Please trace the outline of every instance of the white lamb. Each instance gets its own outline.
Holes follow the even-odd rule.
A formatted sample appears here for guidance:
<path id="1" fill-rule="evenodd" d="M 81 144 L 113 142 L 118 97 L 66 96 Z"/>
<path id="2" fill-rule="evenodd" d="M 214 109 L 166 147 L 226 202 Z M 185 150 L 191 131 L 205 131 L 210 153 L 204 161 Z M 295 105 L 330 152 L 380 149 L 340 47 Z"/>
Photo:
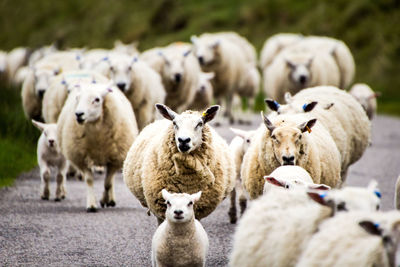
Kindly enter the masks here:
<path id="1" fill-rule="evenodd" d="M 301 267 L 310 267 L 325 266 L 329 267 L 338 266 L 372 266 L 389 267 L 398 266 L 398 261 L 396 264 L 396 253 L 400 239 L 400 214 L 397 210 L 387 212 L 351 212 L 338 215 L 322 223 L 318 232 L 314 234 L 300 258 L 296 266 Z"/>
<path id="2" fill-rule="evenodd" d="M 37 151 L 37 155 L 38 163 L 40 169 L 41 183 L 41 198 L 44 200 L 48 200 L 50 196 L 50 192 L 49 183 L 51 176 L 51 169 L 57 169 L 57 177 L 56 175 L 57 186 L 55 198 L 55 201 L 60 201 L 65 198 L 66 194 L 66 187 L 65 183 L 66 179 L 67 165 L 65 157 L 61 153 L 57 137 L 57 124 L 46 124 L 42 123 L 32 120 L 33 125 L 37 127 L 42 133 L 38 141 Z"/>
<path id="3" fill-rule="evenodd" d="M 191 195 L 184 193 L 170 193 L 163 188 L 162 195 L 166 202 L 167 208 L 165 215 L 166 219 L 157 229 L 152 240 L 152 267 L 180 266 L 194 266 L 201 267 L 205 266 L 207 252 L 208 252 L 209 243 L 207 234 L 200 222 L 195 219 L 193 207 L 199 200 L 201 196 L 201 191 Z"/>
<path id="4" fill-rule="evenodd" d="M 361 84 L 359 83 L 352 86 L 349 92 L 362 106 L 365 111 L 366 112 L 369 119 L 372 120 L 372 119 L 376 113 L 377 106 L 377 102 L 376 98 L 380 96 L 380 92 L 375 92 L 366 84 Z"/>
<path id="5" fill-rule="evenodd" d="M 94 83 L 82 84 L 71 92 L 63 108 L 58 120 L 58 138 L 61 150 L 65 157 L 75 165 L 84 175 L 85 180 L 87 184 L 87 203 L 86 207 L 88 212 L 95 212 L 97 208 L 93 187 L 93 175 L 91 170 L 93 166 L 107 166 L 107 171 L 104 186 L 104 193 L 100 202 L 101 206 L 115 206 L 114 185 L 113 187 L 115 174 L 122 166 L 123 162 L 130 147 L 138 133 L 135 116 L 129 102 L 123 94 L 116 88 L 112 88 L 107 84 Z"/>
<path id="6" fill-rule="evenodd" d="M 269 174 L 278 167 L 284 165 L 298 165 L 308 171 L 313 179 L 314 183 L 323 183 L 334 188 L 340 186 L 342 181 L 340 175 L 340 155 L 335 143 L 331 136 L 324 126 L 315 119 L 311 119 L 301 114 L 273 116 L 270 121 L 266 116 L 262 115 L 264 122 L 258 129 L 252 140 L 252 144 L 244 156 L 241 173 L 243 184 L 251 199 L 255 199 L 262 194 L 264 185 L 264 176 Z"/>
<path id="7" fill-rule="evenodd" d="M 285 50 L 277 57 L 269 67 L 264 70 L 264 91 L 267 96 L 281 102 L 284 100 L 284 94 L 287 92 L 294 94 L 305 88 L 321 85 L 325 85 L 340 86 L 340 73 L 335 61 L 331 54 L 324 52 L 312 51 L 314 52 L 305 51 L 295 52 Z"/>
<path id="8" fill-rule="evenodd" d="M 200 72 L 199 80 L 199 84 L 198 84 L 195 96 L 191 104 L 188 108 L 188 109 L 193 110 L 203 110 L 207 108 L 207 107 L 211 105 L 213 98 L 213 89 L 211 81 L 214 77 L 214 73 L 208 73 Z"/>
<path id="9" fill-rule="evenodd" d="M 198 220 L 209 215 L 228 194 L 233 190 L 235 178 L 234 162 L 225 140 L 216 133 L 207 123 L 214 118 L 220 106 L 212 106 L 202 113 L 191 111 L 186 111 L 181 114 L 176 113 L 164 105 L 157 104 L 156 107 L 165 120 L 158 120 L 145 127 L 130 149 L 125 161 L 123 171 L 124 181 L 133 194 L 137 197 L 143 206 L 148 208 L 157 218 L 159 222 L 163 221 L 166 207 L 162 200 L 161 191 L 164 187 L 171 192 L 183 192 L 192 193 L 202 191 L 203 197 L 195 207 L 195 215 Z"/>
<path id="10" fill-rule="evenodd" d="M 238 194 L 239 198 L 240 214 L 242 215 L 246 208 L 247 204 L 247 198 L 246 193 L 242 185 L 242 182 L 240 176 L 241 167 L 244 155 L 251 144 L 251 140 L 255 133 L 255 130 L 250 131 L 246 131 L 234 128 L 230 128 L 236 135 L 232 140 L 229 145 L 229 149 L 234 158 L 236 169 L 236 178 L 235 187 L 231 194 L 231 202 L 229 211 L 230 223 L 236 223 L 237 219 L 236 198 L 236 194 Z"/>

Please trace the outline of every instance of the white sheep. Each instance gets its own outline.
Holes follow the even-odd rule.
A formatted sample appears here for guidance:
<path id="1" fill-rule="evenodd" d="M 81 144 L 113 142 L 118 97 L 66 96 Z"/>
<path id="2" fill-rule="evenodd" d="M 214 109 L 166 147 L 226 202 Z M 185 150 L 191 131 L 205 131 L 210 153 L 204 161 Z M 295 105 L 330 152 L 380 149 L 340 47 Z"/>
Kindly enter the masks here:
<path id="1" fill-rule="evenodd" d="M 28 58 L 29 52 L 27 48 L 23 47 L 17 47 L 8 52 L 7 59 L 7 76 L 6 74 L 9 83 L 12 84 L 16 73 L 19 68 L 25 65 L 26 65 Z"/>
<path id="2" fill-rule="evenodd" d="M 234 121 L 234 117 L 232 113 L 232 104 L 234 93 L 244 93 L 248 96 L 257 91 L 257 90 L 250 86 L 258 82 L 249 82 L 249 77 L 253 77 L 257 70 L 253 68 L 253 71 L 249 70 L 249 65 L 255 66 L 256 63 L 249 61 L 249 58 L 241 45 L 222 34 L 221 35 L 217 33 L 213 34 L 206 33 L 198 37 L 192 35 L 191 40 L 193 44 L 193 51 L 199 62 L 203 71 L 211 72 L 215 72 L 215 77 L 213 80 L 214 96 L 220 103 L 222 99 L 226 99 L 226 110 L 224 115 L 229 118 L 232 124 Z"/>
<path id="3" fill-rule="evenodd" d="M 262 115 L 265 124 L 260 126 L 252 140 L 252 144 L 245 155 L 243 161 L 241 173 L 243 184 L 251 199 L 256 198 L 263 193 L 264 181 L 263 177 L 269 174 L 278 167 L 284 165 L 298 165 L 308 171 L 313 179 L 314 183 L 323 183 L 334 188 L 340 186 L 342 181 L 340 175 L 340 155 L 335 143 L 331 136 L 324 126 L 315 119 L 311 119 L 301 114 L 273 116 L 270 121 L 266 116 Z"/>
<path id="4" fill-rule="evenodd" d="M 302 253 L 296 266 L 300 267 L 333 266 L 375 266 L 388 267 L 396 266 L 396 253 L 400 239 L 400 214 L 397 210 L 387 212 L 352 212 L 340 214 L 322 223 L 319 230 L 310 240 L 303 253 Z"/>
<path id="5" fill-rule="evenodd" d="M 111 52 L 111 50 L 103 49 L 91 49 L 89 50 L 84 52 L 82 56 L 81 65 L 81 69 L 86 70 L 95 70 L 103 74 L 104 74 L 101 70 L 97 69 L 99 64 L 105 59 L 107 59 L 108 56 Z M 105 63 L 104 65 L 104 69 L 107 69 L 107 65 Z"/>
<path id="6" fill-rule="evenodd" d="M 270 65 L 278 54 L 285 48 L 297 43 L 304 37 L 300 34 L 290 33 L 281 33 L 272 36 L 265 41 L 261 51 L 260 57 L 260 61 L 259 66 L 260 64 L 261 69 L 264 69 Z"/>
<path id="7" fill-rule="evenodd" d="M 164 61 L 162 57 L 160 57 L 160 52 L 161 54 L 164 48 L 165 47 L 156 47 L 152 48 L 142 52 L 139 56 L 139 59 L 144 61 L 151 67 L 156 71 L 161 74 L 164 63 Z"/>
<path id="8" fill-rule="evenodd" d="M 124 163 L 123 172 L 124 182 L 144 207 L 148 207 L 151 212 L 156 216 L 159 222 L 163 221 L 166 207 L 162 201 L 161 190 L 165 187 L 168 191 L 179 193 L 183 192 L 192 193 L 202 191 L 203 197 L 195 207 L 195 215 L 198 220 L 209 215 L 217 206 L 232 190 L 234 186 L 235 172 L 234 162 L 225 140 L 216 133 L 207 123 L 214 118 L 220 106 L 212 106 L 202 113 L 191 111 L 186 111 L 181 114 L 177 114 L 166 106 L 161 104 L 156 104 L 157 110 L 167 119 L 156 121 L 145 127 L 130 149 Z"/>
<path id="9" fill-rule="evenodd" d="M 41 47 L 32 52 L 33 53 L 29 56 L 28 65 L 29 67 L 33 67 L 36 63 L 37 62 L 43 58 L 53 53 L 58 51 L 58 50 L 54 44 L 50 44 L 50 45 Z"/>
<path id="10" fill-rule="evenodd" d="M 200 72 L 200 75 L 198 81 L 199 81 L 194 98 L 188 109 L 193 110 L 203 110 L 209 106 L 211 105 L 213 98 L 213 89 L 211 81 L 214 77 L 215 76 L 213 72 L 209 73 Z"/>
<path id="11" fill-rule="evenodd" d="M 163 188 L 162 195 L 166 202 L 167 208 L 165 215 L 166 220 L 159 226 L 153 236 L 152 243 L 152 267 L 173 266 L 196 266 L 200 267 L 205 266 L 207 252 L 208 252 L 209 243 L 207 234 L 200 222 L 195 219 L 193 207 L 199 201 L 202 191 L 190 195 L 185 193 L 170 193 Z"/>
<path id="12" fill-rule="evenodd" d="M 61 150 L 65 157 L 75 165 L 84 175 L 85 180 L 87 184 L 87 203 L 86 207 L 88 212 L 95 212 L 97 208 L 93 187 L 93 175 L 91 170 L 93 166 L 107 166 L 107 171 L 104 186 L 104 193 L 100 202 L 101 206 L 115 206 L 114 185 L 113 187 L 115 174 L 122 166 L 123 162 L 130 147 L 138 133 L 135 116 L 129 102 L 123 94 L 117 88 L 111 88 L 109 84 L 93 83 L 81 84 L 71 92 L 64 106 L 57 122 L 58 128 L 58 138 Z"/>
<path id="13" fill-rule="evenodd" d="M 340 73 L 336 63 L 332 55 L 326 52 L 312 51 L 295 51 L 295 52 L 286 49 L 279 54 L 268 68 L 264 69 L 264 91 L 267 96 L 281 102 L 284 100 L 284 94 L 287 92 L 294 94 L 305 88 L 321 85 L 325 85 L 340 86 Z"/>
<path id="14" fill-rule="evenodd" d="M 292 97 L 288 94 L 285 96 L 287 105 L 281 105 L 276 102 L 269 100 L 266 101 L 271 110 L 275 111 L 279 114 L 293 114 L 300 113 L 307 114 L 308 118 L 317 118 L 325 127 L 329 132 L 334 140 L 341 155 L 341 174 L 342 180 L 346 179 L 348 167 L 359 159 L 360 159 L 366 149 L 370 143 L 371 133 L 371 125 L 366 114 L 359 103 L 350 95 L 346 92 L 335 87 L 327 86 L 319 86 L 317 87 L 305 89 Z"/>
<path id="15" fill-rule="evenodd" d="M 357 83 L 359 84 L 354 84 L 351 88 L 349 92 L 362 106 L 365 111 L 366 112 L 369 119 L 372 120 L 372 119 L 376 113 L 377 106 L 377 102 L 376 98 L 380 96 L 380 92 L 374 92 L 367 84 L 363 84 Z"/>
<path id="16" fill-rule="evenodd" d="M 251 144 L 251 140 L 255 133 L 254 129 L 253 131 L 246 131 L 234 128 L 229 128 L 234 132 L 236 136 L 234 137 L 229 145 L 229 149 L 234 158 L 236 169 L 236 178 L 235 187 L 232 191 L 231 194 L 229 214 L 231 224 L 232 223 L 236 223 L 237 219 L 236 199 L 236 195 L 238 194 L 240 210 L 240 214 L 242 215 L 246 208 L 247 204 L 247 198 L 246 193 L 242 185 L 242 182 L 240 176 L 241 167 L 244 155 Z"/>
<path id="17" fill-rule="evenodd" d="M 301 187 L 295 187 L 290 190 L 286 190 L 280 185 L 273 187 L 269 192 L 253 202 L 240 221 L 234 236 L 234 244 L 231 259 L 231 266 L 295 266 L 298 258 L 302 251 L 306 248 L 309 241 L 317 230 L 321 222 L 341 211 L 364 211 L 371 212 L 376 210 L 375 202 L 378 197 L 368 188 L 358 188 L 359 191 L 363 191 L 367 194 L 361 194 L 356 198 L 350 194 L 340 194 L 336 191 L 306 190 Z M 358 203 L 362 205 L 354 205 Z"/>
<path id="18" fill-rule="evenodd" d="M 50 196 L 50 192 L 49 183 L 51 176 L 51 168 L 57 169 L 56 182 L 57 180 L 57 186 L 55 198 L 55 201 L 60 201 L 65 198 L 66 194 L 66 187 L 65 183 L 66 179 L 67 165 L 65 157 L 61 153 L 57 137 L 57 124 L 46 124 L 42 123 L 32 120 L 33 125 L 39 129 L 42 133 L 38 141 L 37 150 L 37 156 L 38 164 L 40 169 L 41 183 L 41 198 L 44 200 L 48 200 Z"/>
<path id="19" fill-rule="evenodd" d="M 124 43 L 120 40 L 115 40 L 114 43 L 113 51 L 117 52 L 121 52 L 127 54 L 131 56 L 135 56 L 139 54 L 139 52 L 137 48 L 138 46 L 138 42 L 134 42 L 126 44 Z"/>

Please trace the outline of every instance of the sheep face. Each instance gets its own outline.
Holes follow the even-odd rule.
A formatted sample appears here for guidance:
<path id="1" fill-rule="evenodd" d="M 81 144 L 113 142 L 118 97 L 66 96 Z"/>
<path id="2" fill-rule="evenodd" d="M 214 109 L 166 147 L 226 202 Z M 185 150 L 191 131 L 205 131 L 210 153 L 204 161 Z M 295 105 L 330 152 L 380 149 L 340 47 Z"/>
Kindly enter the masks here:
<path id="1" fill-rule="evenodd" d="M 89 84 L 83 84 L 77 85 L 76 89 L 76 103 L 75 114 L 77 122 L 80 124 L 88 123 L 97 121 L 103 114 L 103 103 L 107 94 L 113 91 L 108 84 L 93 84 L 87 83 Z"/>
<path id="2" fill-rule="evenodd" d="M 234 128 L 230 128 L 230 130 L 234 132 L 235 134 L 243 139 L 243 151 L 246 152 L 250 146 L 252 137 L 253 137 L 256 131 L 255 130 L 251 131 L 246 131 L 239 129 Z"/>
<path id="3" fill-rule="evenodd" d="M 200 95 L 205 95 L 207 92 L 212 91 L 212 85 L 210 81 L 211 80 L 215 77 L 214 72 L 207 73 L 201 72 L 199 78 L 199 84 L 197 88 L 197 93 L 202 94 Z"/>
<path id="4" fill-rule="evenodd" d="M 193 46 L 194 52 L 201 66 L 205 66 L 212 65 L 217 59 L 218 55 L 218 51 L 220 44 L 220 40 L 211 38 L 202 38 L 200 39 L 192 35 L 191 39 Z"/>
<path id="5" fill-rule="evenodd" d="M 288 67 L 290 71 L 289 72 L 289 78 L 296 86 L 297 87 L 302 88 L 306 88 L 310 82 L 312 77 L 311 78 L 312 75 L 310 69 L 312 62 L 312 58 L 309 58 L 307 61 L 303 62 L 293 62 L 290 60 L 286 59 L 286 64 Z"/>
<path id="6" fill-rule="evenodd" d="M 200 116 L 196 113 L 186 113 L 178 114 L 176 113 L 166 106 L 161 104 L 156 104 L 156 107 L 161 114 L 163 116 L 167 119 L 171 120 L 173 124 L 175 140 L 178 150 L 183 153 L 189 153 L 197 149 L 202 143 L 203 128 L 206 123 L 214 118 L 216 114 L 219 109 L 219 106 L 212 106 L 209 108 Z"/>
<path id="7" fill-rule="evenodd" d="M 173 83 L 177 84 L 181 83 L 184 77 L 185 73 L 185 61 L 187 57 L 190 53 L 191 51 L 189 50 L 182 53 L 164 53 L 160 52 L 159 56 L 160 55 L 163 59 L 165 64 L 163 66 L 163 76 Z"/>
<path id="8" fill-rule="evenodd" d="M 167 208 L 165 216 L 168 221 L 176 223 L 185 223 L 191 221 L 194 217 L 194 212 L 193 207 L 194 203 L 200 199 L 202 191 L 200 191 L 194 194 L 178 193 L 170 193 L 164 189 L 162 191 L 162 195 L 166 202 Z"/>
<path id="9" fill-rule="evenodd" d="M 43 134 L 43 137 L 44 135 L 46 141 L 46 145 L 51 149 L 58 151 L 57 132 L 57 124 L 47 124 L 35 121 L 36 120 L 32 120 L 33 125 L 39 129 Z"/>
<path id="10" fill-rule="evenodd" d="M 119 57 L 112 58 L 114 57 L 112 57 L 108 60 L 109 64 L 109 78 L 113 80 L 117 86 L 122 92 L 126 92 L 130 89 L 132 80 L 131 81 L 132 62 L 131 58 L 127 56 L 123 57 Z"/>
<path id="11" fill-rule="evenodd" d="M 34 70 L 34 83 L 35 93 L 39 98 L 43 98 L 44 94 L 49 86 L 50 82 L 50 80 L 53 76 L 58 75 L 60 71 L 59 68 L 55 68 L 51 70 L 49 69 L 38 69 Z"/>

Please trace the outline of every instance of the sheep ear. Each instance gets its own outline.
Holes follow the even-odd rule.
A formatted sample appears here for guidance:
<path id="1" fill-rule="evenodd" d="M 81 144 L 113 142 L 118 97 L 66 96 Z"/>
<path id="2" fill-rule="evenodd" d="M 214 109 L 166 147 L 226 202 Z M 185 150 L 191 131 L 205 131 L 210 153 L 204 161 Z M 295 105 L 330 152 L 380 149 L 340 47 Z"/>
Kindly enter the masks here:
<path id="1" fill-rule="evenodd" d="M 269 108 L 270 109 L 274 111 L 278 111 L 278 110 L 280 106 L 280 105 L 277 101 L 270 99 L 265 99 L 264 101 L 267 105 Z"/>
<path id="2" fill-rule="evenodd" d="M 309 112 L 313 110 L 318 103 L 319 102 L 314 101 L 313 102 L 304 104 L 302 108 L 303 108 L 304 112 Z"/>
<path id="3" fill-rule="evenodd" d="M 289 68 L 294 69 L 296 68 L 296 65 L 291 62 L 290 60 L 286 59 L 285 58 L 286 64 Z"/>
<path id="4" fill-rule="evenodd" d="M 171 195 L 166 189 L 162 189 L 161 194 L 162 192 L 162 198 L 163 196 L 164 200 L 168 200 L 169 199 Z"/>
<path id="5" fill-rule="evenodd" d="M 271 123 L 267 117 L 263 112 L 264 111 L 261 111 L 261 115 L 263 119 L 265 125 L 270 132 L 271 135 L 272 133 L 275 128 L 275 126 Z"/>
<path id="6" fill-rule="evenodd" d="M 306 64 L 306 67 L 309 68 L 310 68 L 313 61 L 313 57 L 311 57 Z"/>
<path id="7" fill-rule="evenodd" d="M 213 72 L 209 72 L 207 73 L 203 73 L 203 74 L 207 80 L 210 80 L 214 78 L 215 77 L 215 73 Z"/>
<path id="8" fill-rule="evenodd" d="M 327 205 L 327 200 L 326 202 L 325 198 L 327 195 L 327 193 L 321 193 L 317 191 L 307 191 L 308 196 L 313 200 L 318 203 L 322 205 Z"/>
<path id="9" fill-rule="evenodd" d="M 215 49 L 217 49 L 220 45 L 221 41 L 219 40 L 215 41 L 215 43 L 211 46 Z"/>
<path id="10" fill-rule="evenodd" d="M 264 176 L 265 181 L 273 185 L 281 187 L 285 187 L 286 184 L 284 182 L 277 179 L 273 177 L 268 176 Z"/>
<path id="11" fill-rule="evenodd" d="M 220 106 L 219 105 L 215 105 L 210 107 L 205 111 L 203 112 L 202 117 L 204 123 L 206 123 L 212 120 L 216 116 L 218 109 L 219 111 Z"/>
<path id="12" fill-rule="evenodd" d="M 193 44 L 196 44 L 197 40 L 198 42 L 198 37 L 194 35 L 192 35 L 190 39 Z"/>
<path id="13" fill-rule="evenodd" d="M 309 190 L 310 189 L 323 190 L 330 190 L 331 188 L 330 186 L 323 184 L 312 184 L 308 185 Z"/>
<path id="14" fill-rule="evenodd" d="M 240 129 L 234 128 L 231 127 L 230 130 L 238 136 L 242 138 L 243 139 L 245 139 L 247 135 L 247 132 Z"/>
<path id="15" fill-rule="evenodd" d="M 42 131 L 44 130 L 46 125 L 45 124 L 32 119 L 32 124 L 41 131 Z"/>
<path id="16" fill-rule="evenodd" d="M 315 124 L 317 120 L 318 119 L 312 119 L 299 125 L 298 127 L 302 133 L 303 132 L 308 131 L 310 133 L 311 133 L 311 129 Z"/>
<path id="17" fill-rule="evenodd" d="M 114 91 L 112 89 L 113 83 L 111 82 L 108 84 L 107 84 L 106 88 L 102 91 L 101 95 L 103 98 L 108 94 Z"/>
<path id="18" fill-rule="evenodd" d="M 289 104 L 292 102 L 292 95 L 288 92 L 286 92 L 284 96 L 285 100 L 286 103 Z"/>
<path id="19" fill-rule="evenodd" d="M 191 199 L 192 197 L 193 202 L 195 202 L 199 201 L 202 194 L 202 191 L 200 191 L 194 194 L 191 194 Z"/>
<path id="20" fill-rule="evenodd" d="M 324 107 L 324 109 L 328 110 L 335 105 L 333 104 L 335 103 L 328 103 L 330 104 L 326 104 Z"/>
<path id="21" fill-rule="evenodd" d="M 193 51 L 190 49 L 182 54 L 184 55 L 182 56 L 186 57 Z"/>
<path id="22" fill-rule="evenodd" d="M 373 180 L 371 180 L 367 187 L 368 189 L 369 190 L 375 194 L 378 198 L 381 198 L 382 196 L 380 190 L 378 189 L 378 185 L 377 181 Z"/>
<path id="23" fill-rule="evenodd" d="M 373 223 L 375 222 L 364 220 L 366 221 L 363 221 L 359 222 L 359 226 L 362 228 L 368 233 L 372 235 L 376 235 L 381 236 L 382 234 L 382 230 L 380 228 L 378 223 Z"/>
<path id="24" fill-rule="evenodd" d="M 165 118 L 172 121 L 178 115 L 168 107 L 166 105 L 157 103 L 156 105 L 155 105 L 160 114 Z"/>

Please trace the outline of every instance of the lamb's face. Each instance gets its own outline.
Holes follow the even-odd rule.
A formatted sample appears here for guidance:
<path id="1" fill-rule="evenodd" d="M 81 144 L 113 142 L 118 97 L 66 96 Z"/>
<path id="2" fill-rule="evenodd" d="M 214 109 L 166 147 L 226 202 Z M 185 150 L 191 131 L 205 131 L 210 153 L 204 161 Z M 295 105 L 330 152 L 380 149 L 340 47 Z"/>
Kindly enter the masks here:
<path id="1" fill-rule="evenodd" d="M 35 79 L 34 83 L 35 89 L 35 93 L 39 98 L 43 98 L 44 94 L 48 88 L 50 83 L 50 79 L 55 76 L 59 74 L 59 68 L 55 68 L 51 70 L 49 69 L 38 69 L 34 71 L 34 75 Z"/>
<path id="2" fill-rule="evenodd" d="M 163 72 L 164 77 L 166 77 L 172 82 L 176 84 L 177 84 L 181 83 L 184 77 L 185 73 L 185 61 L 187 57 L 190 53 L 190 50 L 189 50 L 182 53 L 168 53 L 168 51 L 165 53 L 160 53 L 160 55 L 163 59 L 165 64 L 163 66 Z"/>
<path id="3" fill-rule="evenodd" d="M 103 114 L 103 103 L 107 94 L 113 91 L 108 84 L 103 84 L 81 83 L 76 90 L 76 103 L 75 114 L 77 122 L 80 124 L 88 123 L 97 121 Z"/>
<path id="4" fill-rule="evenodd" d="M 220 44 L 220 40 L 219 39 L 209 38 L 200 38 L 200 39 L 194 36 L 192 36 L 191 40 L 193 44 L 193 47 L 194 53 L 198 60 L 201 66 L 206 66 L 211 65 L 216 61 Z"/>
<path id="5" fill-rule="evenodd" d="M 312 62 L 312 58 L 304 62 L 300 62 L 296 63 L 286 60 L 287 65 L 290 70 L 289 74 L 289 78 L 297 87 L 302 88 L 306 88 L 310 82 L 312 77 L 311 78 L 311 73 L 310 69 Z"/>
<path id="6" fill-rule="evenodd" d="M 47 124 L 35 121 L 36 120 L 32 120 L 33 125 L 39 129 L 42 133 L 45 138 L 46 142 L 46 145 L 51 149 L 58 151 L 57 130 L 57 124 Z"/>
<path id="7" fill-rule="evenodd" d="M 163 188 L 162 193 L 163 198 L 166 200 L 167 208 L 165 216 L 168 221 L 176 223 L 183 223 L 191 221 L 194 217 L 194 212 L 193 207 L 194 203 L 200 199 L 201 195 L 201 191 L 195 194 L 190 195 L 185 193 L 170 193 Z"/>
<path id="8" fill-rule="evenodd" d="M 131 58 L 127 56 L 125 57 L 110 58 L 109 63 L 109 78 L 113 80 L 117 86 L 122 92 L 126 92 L 130 89 L 132 80 L 131 81 L 132 62 L 133 62 Z"/>

